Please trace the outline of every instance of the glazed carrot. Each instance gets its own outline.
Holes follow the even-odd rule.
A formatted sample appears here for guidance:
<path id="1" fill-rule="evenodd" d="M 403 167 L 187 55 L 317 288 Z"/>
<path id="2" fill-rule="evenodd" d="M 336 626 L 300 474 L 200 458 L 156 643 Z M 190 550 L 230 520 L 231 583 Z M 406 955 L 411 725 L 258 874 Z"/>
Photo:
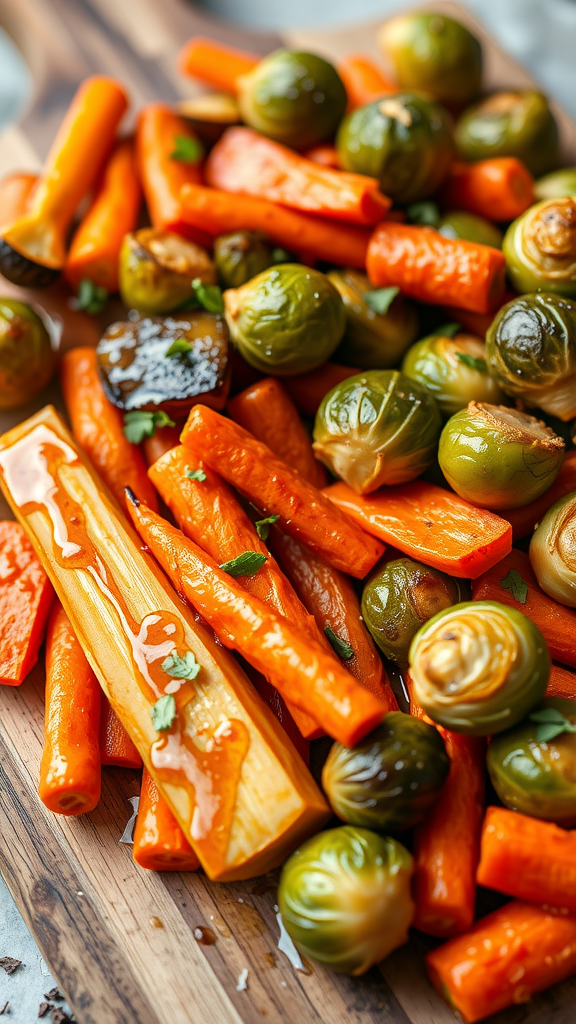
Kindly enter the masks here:
<path id="1" fill-rule="evenodd" d="M 43 754 L 40 769 L 39 796 L 45 806 L 55 813 L 74 816 L 92 811 L 99 801 L 101 786 L 99 735 L 101 696 L 100 685 L 86 658 L 68 617 L 59 602 L 55 602 L 48 625 L 46 644 L 46 692 Z"/>
<path id="2" fill-rule="evenodd" d="M 511 529 L 508 523 L 495 514 L 471 505 L 451 492 L 421 480 L 405 484 L 385 487 L 370 495 L 361 497 L 340 481 L 322 491 L 365 530 L 394 546 L 404 553 L 436 568 L 461 578 L 476 578 L 508 554 L 511 548 Z"/>
<path id="3" fill-rule="evenodd" d="M 236 126 L 228 129 L 212 150 L 206 164 L 205 175 L 208 184 L 229 193 L 254 196 L 294 209 L 360 225 L 371 225 L 380 221 L 391 205 L 391 201 L 381 193 L 378 179 L 329 168 L 323 168 L 290 149 L 246 127 Z"/>
<path id="4" fill-rule="evenodd" d="M 315 416 L 324 396 L 334 387 L 344 380 L 360 371 L 354 368 L 342 366 L 335 363 L 327 362 L 317 369 L 306 373 L 284 378 L 283 385 L 300 411 L 310 416 Z"/>
<path id="5" fill-rule="evenodd" d="M 459 239 L 446 238 L 432 228 L 389 222 L 383 222 L 375 228 L 369 245 L 366 266 L 370 279 L 375 286 L 398 286 L 406 295 L 431 304 L 450 305 L 480 313 L 487 313 L 499 304 L 505 288 L 505 259 L 501 251 L 492 247 Z"/>
<path id="6" fill-rule="evenodd" d="M 534 183 L 532 176 L 522 161 L 514 157 L 501 157 L 488 159 L 472 163 L 454 162 L 440 194 L 441 204 L 451 210 L 461 209 L 493 221 L 506 222 L 517 218 L 535 202 Z"/>
<path id="7" fill-rule="evenodd" d="M 426 964 L 430 980 L 439 993 L 466 1024 L 473 1024 L 506 1008 L 528 1001 L 531 996 L 566 978 L 576 970 L 576 918 L 556 915 L 545 908 L 520 901 L 513 901 L 478 921 L 470 931 L 442 945 L 427 955 Z"/>
<path id="8" fill-rule="evenodd" d="M 7 176 L 0 181 L 0 229 L 14 220 L 22 216 L 26 211 L 29 198 L 38 179 L 37 174 L 27 173 L 20 173 Z"/>
<path id="9" fill-rule="evenodd" d="M 188 184 L 181 189 L 179 216 L 182 229 L 193 233 L 193 238 L 205 237 L 206 233 L 215 236 L 221 233 L 244 229 L 264 232 L 277 244 L 292 252 L 304 253 L 315 258 L 346 266 L 364 267 L 370 238 L 370 230 L 361 227 L 336 223 L 307 213 L 282 207 L 265 199 L 244 196 L 241 201 L 229 193 L 195 184 Z"/>
<path id="10" fill-rule="evenodd" d="M 148 479 L 143 458 L 138 448 L 127 441 L 123 433 L 123 420 L 120 412 L 106 397 L 98 373 L 96 353 L 94 349 L 84 347 L 72 349 L 63 355 L 60 366 L 60 378 L 63 394 L 75 437 L 85 450 L 105 482 L 122 506 L 125 500 L 124 487 L 129 486 L 153 507 L 157 507 L 156 495 Z"/>
<path id="11" fill-rule="evenodd" d="M 576 668 L 576 610 L 560 604 L 541 590 L 532 569 L 528 555 L 516 549 L 512 549 L 508 555 L 472 583 L 472 595 L 474 600 L 494 600 L 507 604 L 520 610 L 538 626 L 546 641 L 551 657 L 570 667 Z M 519 574 L 516 578 L 521 587 L 516 589 L 517 598 L 514 594 L 514 582 L 510 577 Z M 522 584 L 526 584 L 527 592 L 523 589 Z"/>
<path id="12" fill-rule="evenodd" d="M 53 598 L 52 587 L 26 534 L 20 525 L 12 521 L 0 521 L 0 684 L 15 686 L 20 685 L 37 661 L 47 619 Z"/>
<path id="13" fill-rule="evenodd" d="M 179 444 L 179 438 L 181 431 L 181 426 L 176 425 L 172 427 L 157 427 L 152 437 L 145 439 L 142 444 L 146 463 L 150 467 L 167 452 Z"/>
<path id="14" fill-rule="evenodd" d="M 237 423 L 262 442 L 318 489 L 326 484 L 327 472 L 314 456 L 309 437 L 295 406 L 281 383 L 275 378 L 268 377 L 243 391 L 228 402 L 227 411 Z"/>
<path id="15" fill-rule="evenodd" d="M 246 591 L 239 583 L 182 533 L 135 499 L 128 504 L 134 524 L 144 542 L 177 588 L 205 620 L 225 639 L 226 645 L 234 648 L 274 684 L 284 697 L 323 724 L 327 733 L 347 746 L 352 746 L 382 720 L 386 706 L 341 667 L 340 663 L 319 644 L 266 604 Z"/>
<path id="16" fill-rule="evenodd" d="M 260 61 L 260 57 L 225 45 L 209 38 L 198 36 L 192 38 L 181 50 L 178 59 L 178 68 L 181 73 L 200 80 L 218 90 L 233 93 L 237 91 L 237 81 L 241 76 L 250 72 Z"/>
<path id="17" fill-rule="evenodd" d="M 558 666 L 552 664 L 548 685 L 546 692 L 546 697 L 559 697 L 574 700 L 576 700 L 576 674 Z"/>
<path id="18" fill-rule="evenodd" d="M 92 203 L 76 231 L 65 263 L 65 276 L 75 290 L 83 279 L 87 278 L 111 293 L 118 292 L 118 261 L 124 235 L 136 227 L 141 200 L 141 189 L 136 167 L 134 147 L 130 140 L 125 140 L 117 144 L 104 170 Z"/>
<path id="19" fill-rule="evenodd" d="M 560 498 L 576 490 L 576 450 L 571 450 L 566 453 L 560 472 L 551 487 L 541 496 L 528 504 L 517 508 L 505 510 L 502 515 L 512 526 L 514 540 L 518 540 L 530 534 L 539 520 L 550 507 Z"/>
<path id="20" fill-rule="evenodd" d="M 240 491 L 266 515 L 278 515 L 281 528 L 310 547 L 314 553 L 333 566 L 358 578 L 363 578 L 381 556 L 383 546 L 354 525 L 351 520 L 299 474 L 276 457 L 268 447 L 257 440 L 241 427 L 207 407 L 196 406 L 191 411 L 182 434 L 182 443 L 202 451 L 204 461 Z"/>
<path id="21" fill-rule="evenodd" d="M 100 727 L 100 745 L 101 763 L 105 766 L 114 766 L 139 769 L 142 765 L 142 758 L 107 699 L 103 693 L 102 700 Z"/>
<path id="22" fill-rule="evenodd" d="M 345 86 L 348 99 L 348 109 L 352 110 L 365 105 L 383 96 L 398 92 L 398 87 L 388 79 L 374 61 L 368 56 L 360 54 L 352 54 L 342 59 L 338 65 L 338 72 Z"/>
<path id="23" fill-rule="evenodd" d="M 156 783 L 145 767 L 143 771 L 139 806 L 133 834 L 133 859 L 141 868 L 157 871 L 195 871 L 199 866 L 199 861 L 171 811 L 159 792 Z"/>
<path id="24" fill-rule="evenodd" d="M 320 144 L 303 153 L 306 159 L 321 166 L 336 169 L 340 168 L 338 153 L 334 146 L 327 144 Z"/>

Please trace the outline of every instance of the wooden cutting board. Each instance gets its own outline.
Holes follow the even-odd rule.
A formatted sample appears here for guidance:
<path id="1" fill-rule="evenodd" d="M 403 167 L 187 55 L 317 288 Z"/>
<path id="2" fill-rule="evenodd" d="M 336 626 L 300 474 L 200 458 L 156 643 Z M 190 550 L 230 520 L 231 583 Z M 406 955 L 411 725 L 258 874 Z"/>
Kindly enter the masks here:
<path id="1" fill-rule="evenodd" d="M 338 977 L 315 967 L 305 973 L 295 970 L 278 945 L 279 931 L 274 908 L 276 876 L 243 883 L 220 885 L 209 883 L 202 874 L 155 874 L 139 870 L 131 860 L 131 848 L 118 842 L 131 812 L 129 798 L 139 793 L 139 773 L 105 768 L 101 803 L 95 812 L 75 820 L 51 815 L 38 800 L 36 791 L 42 739 L 44 670 L 38 665 L 21 689 L 0 688 L 0 868 L 53 973 L 66 994 L 80 1024 L 375 1024 L 452 1024 L 454 1017 L 426 981 L 422 958 L 430 943 L 421 935 L 361 979 Z M 179 0 L 0 0 L 0 23 L 14 36 L 32 70 L 37 91 L 20 126 L 9 129 L 0 141 L 0 173 L 38 167 L 80 79 L 95 71 L 119 76 L 127 85 L 136 106 L 149 99 L 175 100 L 199 90 L 177 74 L 175 57 L 184 40 L 200 32 L 263 54 L 282 43 L 316 50 L 334 58 L 355 50 L 376 53 L 376 22 L 335 30 L 287 32 L 282 38 L 252 34 L 218 22 Z M 496 1024 L 574 1024 L 576 978 L 530 1002 L 491 1019 Z M 478 25 L 473 26 L 485 43 L 488 87 L 522 86 L 530 83 L 529 76 L 496 48 Z M 576 126 L 557 108 L 566 162 L 576 163 Z M 469 14 L 450 2 L 429 5 L 474 24 Z M 217 939 L 212 945 L 201 945 L 194 936 L 197 928 L 210 928 Z M 32 412 L 33 408 L 0 418 L 0 432 Z M 238 977 L 248 968 L 247 989 L 237 990 Z"/>

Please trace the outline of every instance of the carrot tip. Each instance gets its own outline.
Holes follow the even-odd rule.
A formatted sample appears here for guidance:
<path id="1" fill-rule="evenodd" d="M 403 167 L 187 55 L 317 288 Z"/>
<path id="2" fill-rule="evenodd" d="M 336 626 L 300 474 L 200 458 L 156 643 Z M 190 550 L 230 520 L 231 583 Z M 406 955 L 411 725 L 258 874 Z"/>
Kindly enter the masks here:
<path id="1" fill-rule="evenodd" d="M 125 492 L 126 496 L 131 503 L 136 507 L 139 507 L 141 503 L 140 501 L 129 486 L 125 486 Z"/>

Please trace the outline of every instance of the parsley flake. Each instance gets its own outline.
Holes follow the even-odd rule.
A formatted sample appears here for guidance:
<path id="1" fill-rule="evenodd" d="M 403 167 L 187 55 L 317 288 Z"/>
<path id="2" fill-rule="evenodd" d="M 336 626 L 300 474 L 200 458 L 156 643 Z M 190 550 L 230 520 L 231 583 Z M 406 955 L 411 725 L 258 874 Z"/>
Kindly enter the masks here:
<path id="1" fill-rule="evenodd" d="M 440 326 L 430 333 L 433 335 L 437 335 L 449 338 L 452 338 L 461 331 L 461 324 L 454 322 L 450 322 Z"/>
<path id="2" fill-rule="evenodd" d="M 184 135 L 175 135 L 174 140 L 175 147 L 170 155 L 170 159 L 189 164 L 198 164 L 202 159 L 203 155 L 203 148 L 200 142 L 195 138 Z"/>
<path id="3" fill-rule="evenodd" d="M 168 656 L 161 664 L 161 669 L 174 679 L 187 679 L 192 680 L 196 678 L 200 671 L 201 667 L 197 662 L 192 651 L 186 651 L 183 657 L 180 656 L 175 652 Z"/>
<path id="4" fill-rule="evenodd" d="M 188 353 L 192 350 L 193 347 L 191 343 L 184 338 L 176 338 L 170 345 L 164 354 L 165 357 L 171 357 L 179 354 Z"/>
<path id="5" fill-rule="evenodd" d="M 536 733 L 536 738 L 538 743 L 544 743 L 552 740 L 563 733 L 576 733 L 576 726 L 557 709 L 552 707 L 548 707 L 532 713 L 528 719 L 539 724 Z"/>
<path id="6" fill-rule="evenodd" d="M 407 217 L 410 224 L 424 226 L 437 227 L 441 220 L 440 211 L 438 205 L 431 201 L 419 201 L 408 205 L 406 212 Z"/>
<path id="7" fill-rule="evenodd" d="M 392 286 L 365 292 L 363 296 L 364 301 L 372 310 L 381 315 L 385 315 L 388 311 L 393 301 L 399 293 L 400 289 L 396 286 Z"/>
<path id="8" fill-rule="evenodd" d="M 186 477 L 190 479 L 195 481 L 202 482 L 206 480 L 206 473 L 201 469 L 186 469 Z"/>
<path id="9" fill-rule="evenodd" d="M 97 285 L 89 278 L 83 278 L 79 284 L 76 297 L 69 302 L 72 308 L 85 312 L 90 315 L 95 315 L 101 312 L 107 303 L 109 295 L 108 291 L 104 288 Z"/>
<path id="10" fill-rule="evenodd" d="M 246 551 L 235 558 L 220 564 L 220 568 L 234 578 L 254 575 L 262 566 L 267 561 L 267 557 L 261 553 L 254 551 Z"/>
<path id="11" fill-rule="evenodd" d="M 200 305 L 209 312 L 221 315 L 224 311 L 224 305 L 221 288 L 217 285 L 205 285 L 199 278 L 195 278 L 192 282 L 192 287 L 195 297 Z"/>
<path id="12" fill-rule="evenodd" d="M 457 352 L 456 354 L 458 359 L 466 366 L 479 372 L 486 374 L 487 372 L 487 365 L 486 360 L 482 357 L 477 357 L 465 352 Z"/>
<path id="13" fill-rule="evenodd" d="M 343 660 L 349 660 L 354 657 L 354 651 L 352 647 L 349 643 L 338 636 L 332 629 L 330 625 L 325 625 L 324 632 L 331 646 L 336 654 Z"/>
<path id="14" fill-rule="evenodd" d="M 139 444 L 145 439 L 153 436 L 157 427 L 172 426 L 176 426 L 173 422 L 163 410 L 152 412 L 141 410 L 136 410 L 125 413 L 123 432 L 128 441 L 133 444 Z"/>
<path id="15" fill-rule="evenodd" d="M 261 540 L 266 541 L 269 535 L 270 527 L 274 525 L 279 519 L 279 515 L 272 515 L 255 522 L 255 526 L 258 536 Z"/>
<path id="16" fill-rule="evenodd" d="M 176 716 L 176 703 L 173 695 L 167 694 L 162 697 L 153 705 L 151 710 L 152 720 L 154 727 L 157 731 L 164 731 L 170 728 Z"/>
<path id="17" fill-rule="evenodd" d="M 500 587 L 510 592 L 516 601 L 524 605 L 526 602 L 528 594 L 528 586 L 517 569 L 511 568 L 503 579 L 499 581 Z"/>

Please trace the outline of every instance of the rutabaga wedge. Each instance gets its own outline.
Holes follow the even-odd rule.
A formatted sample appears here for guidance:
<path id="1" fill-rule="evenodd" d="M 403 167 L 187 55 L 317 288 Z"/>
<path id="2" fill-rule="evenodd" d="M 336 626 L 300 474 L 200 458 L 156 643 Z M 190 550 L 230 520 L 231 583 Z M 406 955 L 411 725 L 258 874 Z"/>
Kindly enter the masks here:
<path id="1" fill-rule="evenodd" d="M 303 838 L 319 829 L 329 816 L 324 799 L 292 745 L 232 657 L 219 647 L 183 604 L 145 550 L 53 408 L 49 406 L 0 438 L 0 484 L 17 517 L 27 530 L 105 692 L 211 879 L 227 880 L 250 877 L 278 866 Z"/>

